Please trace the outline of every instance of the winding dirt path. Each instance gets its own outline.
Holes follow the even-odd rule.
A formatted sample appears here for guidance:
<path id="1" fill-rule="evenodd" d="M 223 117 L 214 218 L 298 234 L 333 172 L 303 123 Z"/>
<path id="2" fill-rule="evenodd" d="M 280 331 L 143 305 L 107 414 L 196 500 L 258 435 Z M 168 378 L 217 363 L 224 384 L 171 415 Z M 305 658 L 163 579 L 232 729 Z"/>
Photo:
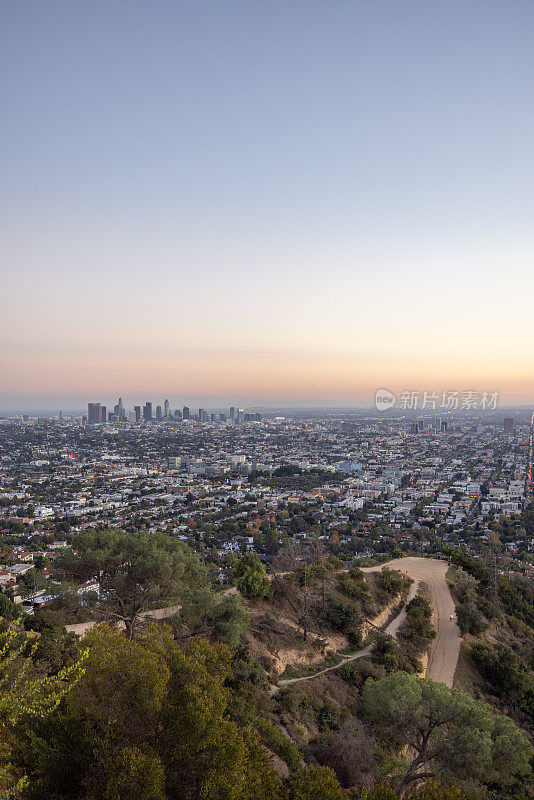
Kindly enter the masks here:
<path id="1" fill-rule="evenodd" d="M 434 616 L 433 621 L 436 631 L 436 636 L 431 645 L 426 676 L 437 682 L 442 682 L 452 687 L 461 642 L 457 624 L 449 617 L 456 612 L 445 576 L 448 568 L 447 563 L 443 561 L 413 557 L 393 560 L 375 567 L 363 568 L 363 572 L 378 572 L 385 566 L 402 571 L 413 580 L 407 600 L 408 603 L 415 595 L 422 581 L 426 584 L 430 592 Z M 312 679 L 339 668 L 344 664 L 369 655 L 372 649 L 372 643 L 358 652 L 343 658 L 338 664 L 323 669 L 309 676 L 279 680 L 279 687 L 271 687 L 275 692 L 281 687 Z M 399 614 L 386 626 L 385 633 L 395 636 L 406 615 L 404 607 Z"/>
<path id="2" fill-rule="evenodd" d="M 287 679 L 281 679 L 277 687 L 271 687 L 278 692 L 278 688 L 300 682 L 312 679 L 339 668 L 346 663 L 362 658 L 371 654 L 373 643 L 370 644 L 353 654 L 346 656 L 342 656 L 342 660 L 334 665 L 323 669 L 311 675 Z M 392 636 L 396 636 L 398 629 L 406 617 L 405 606 L 399 613 L 387 626 L 383 631 Z M 409 602 L 416 594 L 419 587 L 419 581 L 414 581 L 411 586 L 406 602 Z"/>
<path id="3" fill-rule="evenodd" d="M 450 615 L 455 615 L 455 606 L 445 577 L 449 566 L 446 561 L 413 557 L 396 559 L 378 567 L 366 568 L 363 572 L 378 571 L 385 566 L 405 572 L 410 578 L 427 584 L 431 597 L 431 602 L 434 614 L 433 623 L 436 630 L 436 636 L 431 645 L 426 676 L 435 681 L 445 683 L 448 687 L 452 687 L 454 676 L 459 655 L 461 640 L 459 629 L 455 621 L 450 619 Z"/>

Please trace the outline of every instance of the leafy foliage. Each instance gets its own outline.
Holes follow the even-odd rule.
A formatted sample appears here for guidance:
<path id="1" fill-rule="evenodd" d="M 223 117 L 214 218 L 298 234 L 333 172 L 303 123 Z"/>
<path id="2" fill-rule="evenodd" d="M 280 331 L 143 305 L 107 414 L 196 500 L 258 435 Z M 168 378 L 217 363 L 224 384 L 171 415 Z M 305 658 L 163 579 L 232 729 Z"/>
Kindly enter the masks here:
<path id="1" fill-rule="evenodd" d="M 456 611 L 458 623 L 462 634 L 469 633 L 473 635 L 478 635 L 484 631 L 487 626 L 486 620 L 477 608 L 474 603 L 467 602 L 456 605 Z"/>
<path id="2" fill-rule="evenodd" d="M 243 596 L 249 599 L 259 599 L 266 598 L 271 596 L 271 585 L 264 568 L 256 552 L 247 552 L 238 560 L 235 570 L 237 587 Z"/>
<path id="3" fill-rule="evenodd" d="M 413 783 L 429 777 L 439 777 L 446 780 L 456 781 L 464 779 L 496 787 L 508 787 L 521 782 L 530 772 L 531 745 L 511 720 L 493 711 L 487 704 L 476 701 L 463 693 L 426 679 L 422 679 L 403 673 L 396 673 L 377 681 L 370 680 L 365 684 L 362 695 L 365 716 L 385 745 L 397 753 L 407 746 L 411 749 L 408 764 L 398 788 L 401 794 Z"/>
<path id="4" fill-rule="evenodd" d="M 0 591 L 0 618 L 3 618 L 5 620 L 12 621 L 19 618 L 22 613 L 16 604 L 9 598 L 4 594 Z"/>
<path id="5" fill-rule="evenodd" d="M 18 766 L 29 774 L 31 781 L 25 797 L 37 798 L 104 800 L 129 797 L 160 798 L 251 800 L 259 795 L 268 799 L 278 797 L 279 782 L 254 732 L 230 719 L 228 713 L 231 690 L 225 684 L 231 676 L 231 656 L 225 645 L 212 645 L 200 636 L 182 646 L 174 641 L 169 627 L 150 628 L 141 641 L 129 640 L 117 629 L 101 624 L 86 636 L 88 651 L 85 674 L 49 718 L 25 727 L 18 749 Z"/>
<path id="6" fill-rule="evenodd" d="M 288 796 L 288 800 L 348 800 L 348 795 L 341 787 L 333 771 L 327 767 L 320 767 L 308 766 L 290 778 L 287 782 Z"/>
<path id="7" fill-rule="evenodd" d="M 213 641 L 217 640 L 227 644 L 232 647 L 236 647 L 239 643 L 243 634 L 250 622 L 250 615 L 244 607 L 239 597 L 232 595 L 218 595 L 206 586 L 197 589 L 187 590 L 182 594 L 182 603 L 178 616 L 179 623 L 183 623 L 192 635 L 203 634 Z"/>
<path id="8" fill-rule="evenodd" d="M 526 717 L 530 724 L 534 724 L 534 675 L 522 659 L 509 648 L 500 644 L 493 645 L 477 642 L 470 648 L 470 655 L 479 670 L 497 695 L 506 699 L 511 706 L 519 708 Z"/>
<path id="9" fill-rule="evenodd" d="M 197 555 L 183 544 L 164 533 L 149 534 L 142 532 L 137 534 L 117 530 L 87 531 L 74 537 L 73 548 L 62 557 L 60 564 L 68 575 L 79 580 L 98 579 L 100 596 L 94 598 L 95 607 L 101 617 L 124 623 L 128 638 L 132 638 L 142 612 L 154 607 L 176 602 L 184 589 L 204 584 L 206 579 L 205 568 Z"/>
<path id="10" fill-rule="evenodd" d="M 297 746 L 286 736 L 281 731 L 269 718 L 259 718 L 256 722 L 256 726 L 262 741 L 266 746 L 280 757 L 286 764 L 291 772 L 295 772 L 300 768 L 302 760 L 302 756 Z"/>
<path id="11" fill-rule="evenodd" d="M 0 789 L 15 795 L 27 784 L 26 775 L 21 770 L 13 770 L 11 749 L 14 742 L 14 730 L 19 723 L 31 717 L 45 718 L 56 708 L 61 699 L 83 673 L 84 652 L 72 663 L 51 676 L 37 672 L 33 659 L 39 643 L 38 635 L 24 630 L 19 620 L 7 621 L 0 619 Z"/>
<path id="12" fill-rule="evenodd" d="M 448 576 L 453 585 L 457 595 L 461 602 L 465 602 L 471 600 L 476 597 L 479 581 L 472 575 L 467 572 L 460 566 L 449 569 Z"/>

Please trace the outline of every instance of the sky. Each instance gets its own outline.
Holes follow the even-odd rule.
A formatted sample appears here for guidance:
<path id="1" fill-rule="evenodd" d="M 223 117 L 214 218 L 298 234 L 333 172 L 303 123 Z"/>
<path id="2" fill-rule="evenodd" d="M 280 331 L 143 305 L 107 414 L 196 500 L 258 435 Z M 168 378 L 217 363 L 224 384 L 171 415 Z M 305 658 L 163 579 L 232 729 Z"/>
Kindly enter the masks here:
<path id="1" fill-rule="evenodd" d="M 169 398 L 181 402 L 281 405 L 358 405 L 370 403 L 376 390 L 499 390 L 503 402 L 528 403 L 534 399 L 533 339 L 534 257 L 534 4 L 529 0 L 418 0 L 150 1 L 2 0 L 0 40 L 0 273 L 0 409 L 82 408 L 88 400 Z"/>

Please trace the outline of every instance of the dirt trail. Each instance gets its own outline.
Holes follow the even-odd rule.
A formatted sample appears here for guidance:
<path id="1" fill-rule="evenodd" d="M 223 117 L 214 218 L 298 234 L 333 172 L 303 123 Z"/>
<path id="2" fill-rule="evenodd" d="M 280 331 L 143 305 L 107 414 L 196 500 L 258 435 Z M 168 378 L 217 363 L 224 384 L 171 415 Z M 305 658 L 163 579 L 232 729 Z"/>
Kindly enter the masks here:
<path id="1" fill-rule="evenodd" d="M 433 623 L 436 630 L 436 636 L 431 645 L 426 676 L 437 682 L 444 682 L 447 686 L 452 687 L 459 654 L 461 639 L 459 630 L 455 621 L 451 620 L 450 615 L 455 615 L 455 606 L 445 576 L 449 566 L 446 561 L 413 557 L 392 560 L 385 565 L 364 569 L 364 572 L 378 571 L 384 566 L 403 571 L 412 579 L 426 583 L 429 588 L 434 615 Z"/>
<path id="2" fill-rule="evenodd" d="M 317 672 L 312 675 L 288 679 L 283 679 L 279 681 L 279 687 L 290 685 L 299 682 L 312 679 L 331 671 L 338 669 L 344 664 L 364 657 L 370 654 L 372 649 L 372 643 L 357 652 L 347 656 L 343 656 L 340 662 L 332 666 L 323 669 Z M 391 636 L 396 636 L 397 631 L 404 620 L 406 615 L 404 606 L 399 614 L 388 624 L 384 631 Z M 419 587 L 419 582 L 415 580 L 410 589 L 407 599 L 408 603 L 416 594 Z M 274 689 L 278 690 L 278 687 L 271 687 Z"/>
<path id="3" fill-rule="evenodd" d="M 402 571 L 415 582 L 411 586 L 407 602 L 415 596 L 421 582 L 425 583 L 429 588 L 434 614 L 434 625 L 436 629 L 436 636 L 431 646 L 426 676 L 434 680 L 452 687 L 460 646 L 460 636 L 456 623 L 450 619 L 450 615 L 454 614 L 455 608 L 445 577 L 448 567 L 446 562 L 433 559 L 409 557 L 393 560 L 375 567 L 363 568 L 363 572 L 378 572 L 385 566 Z M 279 687 L 285 686 L 312 679 L 340 667 L 345 663 L 370 655 L 372 644 L 353 654 L 344 658 L 337 664 L 319 671 L 309 676 L 279 680 Z M 395 636 L 406 615 L 405 608 L 386 626 L 385 633 Z M 271 688 L 276 691 L 276 687 Z"/>

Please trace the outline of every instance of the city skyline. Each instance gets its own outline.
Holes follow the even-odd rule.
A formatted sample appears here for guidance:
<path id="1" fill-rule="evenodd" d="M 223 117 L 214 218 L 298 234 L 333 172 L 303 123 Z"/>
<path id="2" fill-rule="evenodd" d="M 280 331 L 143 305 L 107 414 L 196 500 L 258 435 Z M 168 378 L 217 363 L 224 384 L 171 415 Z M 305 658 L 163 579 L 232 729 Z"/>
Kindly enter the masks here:
<path id="1" fill-rule="evenodd" d="M 502 403 L 528 403 L 534 394 L 531 348 L 532 329 L 534 176 L 531 151 L 534 8 L 530 3 L 381 4 L 269 3 L 134 5 L 118 0 L 101 7 L 30 2 L 6 8 L 2 35 L 3 231 L 1 314 L 0 409 L 82 406 L 87 395 L 145 394 L 194 395 L 202 406 L 237 398 L 254 405 L 369 405 L 376 390 L 499 390 Z"/>

